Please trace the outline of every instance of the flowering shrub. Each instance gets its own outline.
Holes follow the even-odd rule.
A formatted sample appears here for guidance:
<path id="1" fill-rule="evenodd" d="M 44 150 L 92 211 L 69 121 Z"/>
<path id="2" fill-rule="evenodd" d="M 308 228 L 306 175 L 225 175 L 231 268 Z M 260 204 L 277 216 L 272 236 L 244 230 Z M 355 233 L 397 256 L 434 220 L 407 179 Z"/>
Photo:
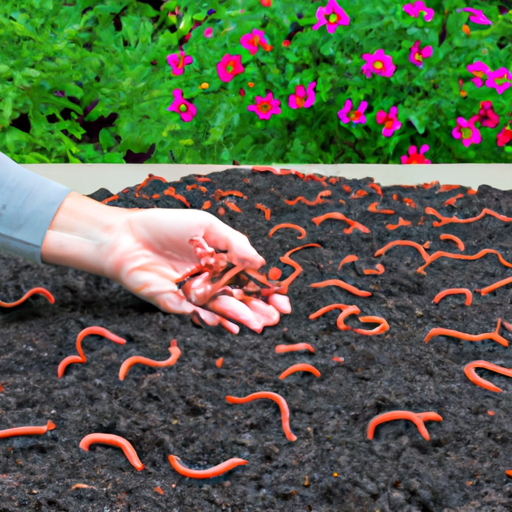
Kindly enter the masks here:
<path id="1" fill-rule="evenodd" d="M 398 1 L 394 0 L 322 0 L 318 1 L 250 0 L 167 1 L 159 11 L 144 3 L 80 0 L 56 13 L 50 0 L 27 0 L 27 9 L 17 9 L 15 0 L 7 0 L 0 8 L 0 19 L 12 44 L 2 55 L 0 74 L 5 85 L 0 85 L 0 149 L 23 163 L 51 161 L 90 162 L 124 162 L 127 152 L 149 153 L 149 162 L 232 164 L 311 163 L 405 163 L 512 162 L 512 44 L 512 15 L 502 1 L 474 0 L 469 6 L 461 0 Z M 103 121 L 96 138 L 89 134 L 90 123 Z M 23 129 L 20 114 L 27 118 L 32 130 Z"/>

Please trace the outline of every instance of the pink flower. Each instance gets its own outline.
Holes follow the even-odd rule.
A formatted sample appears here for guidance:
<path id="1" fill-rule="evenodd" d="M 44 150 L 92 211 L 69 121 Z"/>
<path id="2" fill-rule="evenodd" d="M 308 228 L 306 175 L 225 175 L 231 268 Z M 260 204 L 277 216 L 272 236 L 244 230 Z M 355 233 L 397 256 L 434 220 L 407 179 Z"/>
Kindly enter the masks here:
<path id="1" fill-rule="evenodd" d="M 502 67 L 495 71 L 491 71 L 487 73 L 487 79 L 485 85 L 490 88 L 495 88 L 500 95 L 506 90 L 510 87 L 510 81 L 512 81 L 512 75 L 508 69 L 504 67 Z"/>
<path id="2" fill-rule="evenodd" d="M 409 156 L 405 155 L 401 156 L 401 164 L 431 164 L 431 161 L 427 159 L 423 156 L 429 149 L 429 145 L 422 145 L 418 154 L 417 147 L 412 145 L 408 149 Z"/>
<path id="3" fill-rule="evenodd" d="M 362 101 L 358 109 L 354 110 L 352 109 L 353 105 L 351 99 L 347 99 L 345 103 L 343 108 L 338 112 L 338 116 L 341 121 L 345 124 L 349 123 L 349 122 L 365 124 L 366 120 L 364 113 L 367 107 L 367 101 Z"/>
<path id="4" fill-rule="evenodd" d="M 491 128 L 495 128 L 499 123 L 500 117 L 493 111 L 493 106 L 491 101 L 481 101 L 480 104 L 480 109 L 477 115 L 470 118 L 470 123 L 474 123 L 479 122 L 483 126 Z"/>
<path id="5" fill-rule="evenodd" d="M 189 122 L 195 117 L 197 108 L 192 104 L 183 98 L 182 90 L 178 89 L 173 90 L 174 100 L 167 110 L 172 111 L 179 113 L 181 120 L 185 122 Z"/>
<path id="6" fill-rule="evenodd" d="M 206 38 L 211 38 L 213 35 L 213 31 L 212 27 L 208 27 L 204 30 L 203 35 Z"/>
<path id="7" fill-rule="evenodd" d="M 237 75 L 242 73 L 245 69 L 241 63 L 241 55 L 235 55 L 225 54 L 217 65 L 217 69 L 219 77 L 223 82 L 229 82 Z"/>
<path id="8" fill-rule="evenodd" d="M 512 140 L 512 129 L 511 129 L 509 124 L 507 124 L 497 136 L 497 145 L 501 147 L 505 145 Z"/>
<path id="9" fill-rule="evenodd" d="M 280 114 L 281 110 L 279 106 L 280 104 L 280 100 L 274 99 L 272 92 L 268 92 L 267 96 L 263 98 L 259 96 L 256 96 L 256 104 L 247 106 L 247 110 L 255 112 L 258 116 L 260 120 L 269 120 L 272 114 Z"/>
<path id="10" fill-rule="evenodd" d="M 316 81 L 309 83 L 306 91 L 303 85 L 297 85 L 295 89 L 295 94 L 289 95 L 289 107 L 293 109 L 308 108 L 312 106 L 315 102 L 315 93 L 314 89 L 316 85 Z"/>
<path id="11" fill-rule="evenodd" d="M 391 56 L 386 55 L 382 49 L 378 49 L 374 54 L 363 54 L 362 57 L 366 62 L 362 67 L 363 73 L 369 78 L 374 73 L 381 76 L 391 77 L 395 71 L 396 67 L 393 63 Z"/>
<path id="12" fill-rule="evenodd" d="M 483 85 L 482 77 L 487 76 L 487 73 L 491 71 L 489 67 L 484 63 L 480 61 L 476 61 L 476 62 L 467 66 L 467 70 L 476 77 L 470 80 L 479 88 Z"/>
<path id="13" fill-rule="evenodd" d="M 326 7 L 319 6 L 316 13 L 317 23 L 313 25 L 312 30 L 318 30 L 322 25 L 327 25 L 327 32 L 331 34 L 335 33 L 336 30 L 339 25 L 349 25 L 350 19 L 346 13 L 338 4 L 335 0 L 328 0 Z"/>
<path id="14" fill-rule="evenodd" d="M 409 57 L 409 61 L 421 68 L 423 67 L 423 59 L 428 58 L 432 55 L 433 51 L 431 46 L 427 46 L 420 50 L 420 41 L 416 41 L 410 49 L 410 53 Z"/>
<path id="15" fill-rule="evenodd" d="M 463 11 L 471 13 L 470 17 L 469 15 L 469 20 L 476 24 L 488 25 L 492 25 L 492 22 L 484 15 L 483 11 L 471 8 L 467 7 L 469 8 L 457 9 L 457 12 L 461 12 Z"/>
<path id="16" fill-rule="evenodd" d="M 392 136 L 395 131 L 401 128 L 401 122 L 397 118 L 397 106 L 392 106 L 388 114 L 385 111 L 381 110 L 376 114 L 376 119 L 378 124 L 383 124 L 384 126 L 382 133 L 384 136 L 388 137 Z"/>
<path id="17" fill-rule="evenodd" d="M 258 50 L 259 45 L 266 51 L 272 50 L 272 46 L 267 43 L 264 32 L 256 29 L 254 29 L 251 33 L 243 35 L 240 40 L 241 45 L 248 50 L 253 56 Z"/>
<path id="18" fill-rule="evenodd" d="M 434 10 L 426 7 L 423 1 L 417 1 L 412 4 L 406 4 L 403 8 L 404 11 L 411 16 L 418 18 L 419 15 L 422 14 L 424 15 L 424 19 L 426 22 L 430 22 L 434 15 Z"/>
<path id="19" fill-rule="evenodd" d="M 175 53 L 168 55 L 167 58 L 168 63 L 172 68 L 172 74 L 176 76 L 183 74 L 184 68 L 187 65 L 193 63 L 193 58 L 190 56 L 186 56 L 184 51 L 180 51 L 179 55 Z"/>
<path id="20" fill-rule="evenodd" d="M 464 118 L 460 117 L 457 120 L 457 126 L 453 129 L 452 134 L 455 139 L 462 139 L 462 142 L 465 147 L 468 147 L 472 144 L 479 144 L 481 141 L 481 136 L 480 131 L 476 128 L 471 120 L 467 121 Z"/>

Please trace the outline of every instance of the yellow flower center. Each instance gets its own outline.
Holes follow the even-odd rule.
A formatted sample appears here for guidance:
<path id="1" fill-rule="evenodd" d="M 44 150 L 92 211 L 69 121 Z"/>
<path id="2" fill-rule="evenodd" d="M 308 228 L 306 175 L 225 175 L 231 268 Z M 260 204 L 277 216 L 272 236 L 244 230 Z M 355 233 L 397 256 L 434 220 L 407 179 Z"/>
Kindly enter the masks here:
<path id="1" fill-rule="evenodd" d="M 302 108 L 304 106 L 305 100 L 303 97 L 296 96 L 296 103 L 298 108 Z"/>
<path id="2" fill-rule="evenodd" d="M 353 121 L 358 121 L 360 118 L 362 114 L 358 111 L 354 111 L 350 113 L 349 118 Z"/>
<path id="3" fill-rule="evenodd" d="M 484 76 L 484 72 L 482 71 L 473 71 L 472 74 L 477 77 L 482 78 Z"/>
<path id="4" fill-rule="evenodd" d="M 417 60 L 422 61 L 423 59 L 422 55 L 418 53 L 416 53 L 414 57 Z"/>
<path id="5" fill-rule="evenodd" d="M 338 18 L 337 14 L 333 13 L 334 14 L 329 15 L 328 20 L 329 23 L 337 23 L 338 19 Z"/>
<path id="6" fill-rule="evenodd" d="M 392 129 L 393 125 L 393 120 L 389 120 L 385 122 L 384 125 L 386 129 Z"/>
<path id="7" fill-rule="evenodd" d="M 259 104 L 258 108 L 262 113 L 266 113 L 272 108 L 269 102 L 264 102 Z"/>
<path id="8" fill-rule="evenodd" d="M 461 129 L 462 138 L 467 139 L 471 138 L 472 134 L 472 130 L 469 128 L 465 128 Z"/>
<path id="9" fill-rule="evenodd" d="M 373 67 L 378 70 L 383 69 L 384 67 L 383 63 L 380 61 L 376 61 L 373 63 Z"/>
<path id="10" fill-rule="evenodd" d="M 179 107 L 179 111 L 182 112 L 186 112 L 187 110 L 187 106 L 185 104 L 181 104 Z"/>

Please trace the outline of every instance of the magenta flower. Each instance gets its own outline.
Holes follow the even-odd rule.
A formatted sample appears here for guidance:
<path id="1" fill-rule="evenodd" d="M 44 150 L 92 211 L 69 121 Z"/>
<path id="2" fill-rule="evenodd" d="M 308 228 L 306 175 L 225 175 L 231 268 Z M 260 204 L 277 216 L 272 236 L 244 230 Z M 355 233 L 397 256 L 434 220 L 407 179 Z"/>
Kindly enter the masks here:
<path id="1" fill-rule="evenodd" d="M 386 111 L 380 110 L 376 115 L 376 119 L 378 124 L 383 124 L 384 126 L 382 134 L 387 137 L 391 137 L 395 131 L 401 128 L 401 122 L 397 118 L 397 107 L 393 105 L 390 109 L 389 113 L 384 112 Z"/>
<path id="2" fill-rule="evenodd" d="M 343 108 L 338 112 L 338 117 L 345 125 L 351 121 L 354 123 L 366 124 L 366 119 L 364 113 L 367 107 L 367 101 L 362 101 L 358 109 L 354 110 L 352 109 L 353 105 L 351 99 L 347 99 L 345 103 Z"/>
<path id="3" fill-rule="evenodd" d="M 487 79 L 485 85 L 490 88 L 495 88 L 500 95 L 506 90 L 510 87 L 512 79 L 512 75 L 508 69 L 504 67 L 502 67 L 495 71 L 491 71 L 487 73 Z"/>
<path id="4" fill-rule="evenodd" d="M 433 51 L 431 46 L 427 46 L 420 50 L 420 41 L 416 41 L 410 49 L 410 53 L 409 58 L 410 62 L 421 68 L 423 67 L 423 59 L 431 57 Z"/>
<path id="5" fill-rule="evenodd" d="M 469 8 L 457 9 L 457 12 L 461 12 L 463 11 L 471 13 L 470 17 L 469 15 L 469 20 L 476 24 L 488 25 L 492 25 L 492 22 L 484 15 L 483 11 L 471 8 L 467 7 Z"/>
<path id="6" fill-rule="evenodd" d="M 362 66 L 362 71 L 368 78 L 371 77 L 372 73 L 382 76 L 391 77 L 395 71 L 396 67 L 393 63 L 391 56 L 386 55 L 382 49 L 378 49 L 374 54 L 363 54 L 362 57 L 367 63 Z"/>
<path id="7" fill-rule="evenodd" d="M 223 82 L 229 82 L 237 75 L 242 73 L 245 69 L 241 63 L 241 55 L 235 55 L 225 54 L 217 65 L 217 69 L 219 77 Z"/>
<path id="8" fill-rule="evenodd" d="M 489 67 L 484 62 L 478 61 L 474 63 L 467 66 L 467 70 L 476 77 L 470 80 L 479 88 L 484 84 L 482 78 L 487 75 L 487 73 L 491 71 Z"/>
<path id="9" fill-rule="evenodd" d="M 457 126 L 453 129 L 452 134 L 455 139 L 462 139 L 462 142 L 465 147 L 468 147 L 472 144 L 479 144 L 481 141 L 481 136 L 480 131 L 476 128 L 471 120 L 467 121 L 464 118 L 460 117 L 457 120 Z"/>
<path id="10" fill-rule="evenodd" d="M 316 81 L 309 83 L 306 91 L 303 85 L 297 85 L 295 89 L 295 94 L 289 95 L 289 107 L 293 109 L 308 108 L 312 106 L 315 102 L 315 98 L 316 98 L 314 89 L 316 85 Z"/>
<path id="11" fill-rule="evenodd" d="M 206 38 L 211 38 L 213 35 L 213 31 L 212 27 L 208 27 L 204 30 L 203 35 Z"/>
<path id="12" fill-rule="evenodd" d="M 498 115 L 494 112 L 492 102 L 490 101 L 481 101 L 480 104 L 480 109 L 477 115 L 470 118 L 470 122 L 474 123 L 479 122 L 483 126 L 491 128 L 495 128 L 499 123 L 500 119 Z"/>
<path id="13" fill-rule="evenodd" d="M 417 1 L 412 4 L 406 4 L 403 8 L 404 11 L 411 16 L 417 18 L 420 14 L 424 14 L 424 19 L 426 22 L 430 22 L 434 15 L 434 10 L 426 7 L 423 1 Z"/>
<path id="14" fill-rule="evenodd" d="M 172 68 L 172 74 L 176 76 L 183 74 L 184 68 L 187 65 L 193 63 L 193 58 L 190 56 L 186 56 L 184 51 L 180 51 L 179 55 L 175 53 L 168 55 L 167 58 L 168 63 Z"/>
<path id="15" fill-rule="evenodd" d="M 264 32 L 256 29 L 254 29 L 251 33 L 243 35 L 240 40 L 241 45 L 249 51 L 253 56 L 258 51 L 259 45 L 266 51 L 272 50 L 272 46 L 267 43 Z"/>
<path id="16" fill-rule="evenodd" d="M 272 92 L 268 92 L 267 96 L 263 98 L 259 96 L 256 96 L 256 104 L 247 106 L 247 110 L 255 112 L 258 116 L 260 120 L 268 120 L 274 114 L 280 114 L 281 110 L 279 106 L 280 104 L 280 100 L 274 99 Z"/>
<path id="17" fill-rule="evenodd" d="M 401 156 L 401 164 L 431 164 L 431 161 L 427 159 L 423 156 L 429 149 L 429 145 L 422 145 L 418 154 L 417 147 L 412 145 L 408 149 L 409 156 L 405 155 Z"/>
<path id="18" fill-rule="evenodd" d="M 186 122 L 190 122 L 195 116 L 197 110 L 195 106 L 183 98 L 182 90 L 178 89 L 173 90 L 174 100 L 167 110 L 172 111 L 179 113 L 182 121 Z"/>
<path id="19" fill-rule="evenodd" d="M 339 25 L 349 25 L 350 19 L 346 13 L 338 4 L 335 0 L 328 0 L 326 7 L 319 6 L 316 13 L 317 23 L 313 25 L 312 30 L 318 30 L 322 25 L 327 25 L 327 32 L 331 34 L 335 33 L 336 30 Z"/>
<path id="20" fill-rule="evenodd" d="M 509 124 L 503 127 L 502 131 L 498 134 L 497 135 L 497 145 L 501 147 L 506 145 L 506 144 L 512 140 L 512 130 Z"/>

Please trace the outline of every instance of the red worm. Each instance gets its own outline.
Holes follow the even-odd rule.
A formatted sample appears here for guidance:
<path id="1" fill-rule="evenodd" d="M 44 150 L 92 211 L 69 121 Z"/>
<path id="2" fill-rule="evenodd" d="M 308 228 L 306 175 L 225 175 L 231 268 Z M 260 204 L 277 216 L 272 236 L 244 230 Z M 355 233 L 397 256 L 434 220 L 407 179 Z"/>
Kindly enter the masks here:
<path id="1" fill-rule="evenodd" d="M 437 185 L 439 185 L 439 181 L 434 181 L 429 183 L 425 183 L 421 186 L 425 189 L 429 189 Z"/>
<path id="2" fill-rule="evenodd" d="M 425 208 L 425 213 L 438 217 L 441 220 L 433 222 L 433 227 L 439 227 L 449 223 L 469 223 L 477 221 L 481 219 L 486 215 L 490 215 L 504 222 L 512 222 L 512 218 L 507 217 L 497 213 L 489 209 L 485 208 L 482 211 L 478 216 L 466 219 L 460 219 L 456 216 L 452 217 L 445 217 L 440 214 L 434 209 L 430 207 Z"/>
<path id="3" fill-rule="evenodd" d="M 460 188 L 460 185 L 444 185 L 440 187 L 436 193 L 436 194 L 444 192 L 448 192 Z M 438 185 L 438 181 L 433 183 L 437 183 Z"/>
<path id="4" fill-rule="evenodd" d="M 275 349 L 276 353 L 285 353 L 304 350 L 308 350 L 312 353 L 315 353 L 315 349 L 310 344 L 306 343 L 299 343 L 295 344 L 287 345 L 281 344 L 276 346 Z"/>
<path id="5" fill-rule="evenodd" d="M 210 179 L 206 177 L 199 177 L 197 176 L 195 177 L 196 181 L 201 182 L 211 182 L 211 179 Z"/>
<path id="6" fill-rule="evenodd" d="M 353 262 L 358 261 L 359 258 L 355 255 L 347 255 L 346 257 L 342 259 L 338 267 L 338 270 L 342 270 L 340 269 L 346 264 Z"/>
<path id="7" fill-rule="evenodd" d="M 512 324 L 505 321 L 503 321 L 503 326 L 510 332 L 512 332 Z"/>
<path id="8" fill-rule="evenodd" d="M 317 247 L 321 248 L 320 244 L 316 244 L 306 244 L 295 248 L 289 251 L 282 257 L 280 257 L 280 261 L 293 267 L 295 270 L 289 277 L 282 281 L 282 287 L 286 290 L 285 294 L 289 286 L 302 271 L 302 267 L 300 265 L 290 258 L 290 255 L 295 252 L 309 247 Z"/>
<path id="9" fill-rule="evenodd" d="M 276 175 L 290 175 L 288 174 L 296 175 L 300 178 L 303 179 L 305 175 L 302 173 L 296 170 L 286 169 L 280 169 L 278 170 L 272 167 L 266 166 L 253 166 L 252 169 L 253 172 L 270 172 Z"/>
<path id="10" fill-rule="evenodd" d="M 369 193 L 362 189 L 359 190 L 351 195 L 350 198 L 351 199 L 356 199 L 364 197 L 368 195 L 368 194 Z"/>
<path id="11" fill-rule="evenodd" d="M 457 246 L 460 251 L 464 251 L 465 250 L 465 246 L 461 239 L 454 235 L 448 234 L 441 234 L 440 236 L 440 240 L 446 240 L 453 241 Z"/>
<path id="12" fill-rule="evenodd" d="M 368 297 L 372 295 L 372 293 L 367 291 L 361 290 L 341 280 L 335 279 L 331 279 L 325 281 L 311 284 L 310 287 L 315 288 L 322 288 L 328 286 L 337 286 L 344 289 L 349 292 L 357 296 L 362 297 Z"/>
<path id="13" fill-rule="evenodd" d="M 482 289 L 476 291 L 480 292 L 482 296 L 483 296 L 491 292 L 512 282 L 512 276 L 507 278 L 506 278 L 490 285 Z"/>
<path id="14" fill-rule="evenodd" d="M 344 215 L 338 212 L 332 212 L 313 218 L 312 221 L 318 226 L 324 221 L 329 219 L 340 220 L 344 221 L 349 224 L 349 227 L 344 229 L 344 233 L 348 234 L 352 233 L 354 229 L 357 229 L 364 233 L 369 233 L 370 231 L 367 227 L 355 221 L 348 218 Z"/>
<path id="15" fill-rule="evenodd" d="M 269 233 L 269 238 L 272 238 L 273 234 L 278 230 L 285 228 L 294 229 L 300 232 L 300 236 L 297 237 L 297 239 L 301 239 L 305 238 L 306 234 L 306 233 L 305 229 L 295 224 L 289 223 L 284 223 L 274 226 Z"/>
<path id="16" fill-rule="evenodd" d="M 282 275 L 282 271 L 278 268 L 276 267 L 272 267 L 269 271 L 269 279 L 275 281 L 279 280 Z"/>
<path id="17" fill-rule="evenodd" d="M 314 201 L 310 201 L 306 199 L 302 196 L 300 196 L 293 200 L 285 200 L 285 202 L 289 205 L 294 205 L 299 201 L 300 201 L 305 204 L 310 206 L 314 206 L 318 204 L 322 204 L 325 202 L 322 198 L 326 196 L 330 196 L 332 194 L 330 190 L 325 190 L 318 193 L 317 197 Z"/>
<path id="18" fill-rule="evenodd" d="M 411 221 L 404 220 L 402 217 L 399 217 L 399 219 L 398 223 L 394 225 L 392 224 L 386 224 L 386 228 L 391 231 L 396 229 L 402 226 L 409 226 L 411 225 Z"/>
<path id="19" fill-rule="evenodd" d="M 470 187 L 467 191 L 467 194 L 470 195 L 474 195 L 478 193 L 478 191 L 471 188 Z"/>
<path id="20" fill-rule="evenodd" d="M 441 328 L 434 328 L 429 332 L 425 338 L 425 343 L 428 343 L 429 340 L 436 336 L 444 336 L 453 337 L 473 342 L 480 341 L 486 339 L 491 339 L 496 342 L 503 346 L 508 347 L 508 341 L 503 337 L 499 335 L 499 331 L 501 324 L 501 318 L 497 321 L 497 326 L 494 332 L 487 333 L 483 333 L 478 335 L 473 335 L 454 330 Z"/>
<path id="21" fill-rule="evenodd" d="M 226 200 L 225 199 L 224 203 L 227 207 L 234 211 L 241 213 L 242 211 L 236 204 L 230 201 Z"/>
<path id="22" fill-rule="evenodd" d="M 209 209 L 212 205 L 211 201 L 210 200 L 206 200 L 201 209 L 204 210 L 205 210 Z"/>
<path id="23" fill-rule="evenodd" d="M 160 198 L 160 195 L 158 194 L 153 194 L 151 197 L 154 199 Z"/>
<path id="24" fill-rule="evenodd" d="M 309 372 L 313 374 L 318 378 L 321 374 L 315 367 L 309 364 L 303 363 L 299 363 L 291 366 L 280 375 L 279 379 L 282 380 L 292 374 L 296 372 Z"/>
<path id="25" fill-rule="evenodd" d="M 459 294 L 463 294 L 466 296 L 465 305 L 470 306 L 472 302 L 472 293 L 469 289 L 465 288 L 454 288 L 448 289 L 442 291 L 437 294 L 433 300 L 434 303 L 437 304 L 445 297 L 449 295 Z"/>
<path id="26" fill-rule="evenodd" d="M 417 208 L 417 207 L 413 200 L 405 197 L 404 199 L 403 197 L 403 202 L 409 206 L 409 207 L 413 208 Z"/>
<path id="27" fill-rule="evenodd" d="M 219 200 L 223 197 L 228 196 L 244 197 L 244 195 L 242 192 L 234 190 L 224 191 L 220 189 L 217 189 L 214 194 L 216 201 L 221 201 Z"/>
<path id="28" fill-rule="evenodd" d="M 58 378 L 61 378 L 64 374 L 66 368 L 69 364 L 76 363 L 85 363 L 87 360 L 82 348 L 81 343 L 84 338 L 89 335 L 98 335 L 106 338 L 118 344 L 122 345 L 126 344 L 126 340 L 117 336 L 108 330 L 98 326 L 92 326 L 82 330 L 77 337 L 76 346 L 79 356 L 69 356 L 62 360 L 58 367 Z"/>
<path id="29" fill-rule="evenodd" d="M 350 193 L 351 191 L 351 187 L 347 185 L 343 185 L 343 188 L 346 193 Z"/>
<path id="30" fill-rule="evenodd" d="M 377 209 L 378 202 L 373 202 L 375 203 L 370 204 L 367 210 L 373 213 L 387 214 L 390 215 L 395 214 L 395 211 L 390 209 L 383 209 L 381 210 Z"/>
<path id="31" fill-rule="evenodd" d="M 198 189 L 205 193 L 207 192 L 207 189 L 205 187 L 195 184 L 190 184 L 192 185 L 187 185 L 186 188 L 187 191 L 194 189 Z"/>
<path id="32" fill-rule="evenodd" d="M 313 320 L 334 309 L 339 309 L 342 311 L 339 315 L 337 319 L 337 326 L 339 330 L 346 331 L 352 329 L 344 323 L 345 319 L 349 316 L 353 314 L 357 315 L 361 313 L 360 309 L 354 305 L 336 304 L 332 304 L 322 308 L 309 316 L 309 319 Z"/>
<path id="33" fill-rule="evenodd" d="M 263 205 L 261 204 L 256 204 L 256 208 L 264 212 L 266 221 L 269 221 L 271 216 L 271 210 Z"/>
<path id="34" fill-rule="evenodd" d="M 343 364 L 344 362 L 344 358 L 342 357 L 332 357 L 332 360 L 335 362 L 339 362 L 337 363 Z"/>
<path id="35" fill-rule="evenodd" d="M 459 194 L 450 198 L 443 203 L 443 206 L 447 206 L 450 205 L 455 207 L 455 204 L 457 200 L 464 197 L 464 194 L 459 193 Z"/>
<path id="36" fill-rule="evenodd" d="M 37 287 L 30 290 L 20 299 L 12 303 L 8 303 L 6 302 L 0 301 L 0 307 L 11 308 L 9 307 L 14 307 L 22 303 L 31 296 L 35 294 L 39 294 L 43 295 L 48 299 L 50 303 L 54 304 L 55 300 L 53 296 L 49 291 L 41 287 Z"/>
<path id="37" fill-rule="evenodd" d="M 109 197 L 101 201 L 101 203 L 105 204 L 112 201 L 119 199 L 119 195 L 117 194 L 114 195 Z"/>
<path id="38" fill-rule="evenodd" d="M 221 368 L 223 364 L 224 360 L 224 358 L 222 357 L 217 359 L 215 365 L 216 363 L 217 368 Z"/>
<path id="39" fill-rule="evenodd" d="M 424 424 L 424 421 L 442 421 L 442 417 L 431 412 L 425 413 L 414 413 L 410 411 L 391 411 L 379 415 L 373 418 L 369 423 L 367 435 L 368 439 L 373 439 L 376 426 L 385 422 L 402 419 L 411 421 L 415 424 L 423 438 L 427 441 L 430 441 L 430 436 Z M 431 415 L 436 415 L 434 420 Z"/>
<path id="40" fill-rule="evenodd" d="M 396 240 L 391 242 L 390 242 L 376 252 L 374 256 L 377 257 L 382 255 L 386 253 L 388 249 L 397 246 L 408 246 L 416 248 L 420 253 L 423 258 L 426 262 L 429 260 L 429 255 L 421 245 L 413 241 L 409 240 Z"/>
<path id="41" fill-rule="evenodd" d="M 389 330 L 389 325 L 386 320 L 380 317 L 376 316 L 367 316 L 365 317 L 358 317 L 359 321 L 363 323 L 377 323 L 380 325 L 372 330 L 358 329 L 354 328 L 353 331 L 360 334 L 370 336 L 375 335 L 379 335 Z"/>
<path id="42" fill-rule="evenodd" d="M 145 187 L 149 182 L 155 180 L 159 180 L 165 183 L 166 183 L 166 180 L 162 177 L 156 176 L 150 173 L 146 179 L 140 184 L 136 187 L 135 192 L 135 197 L 139 197 L 139 193 L 141 189 Z"/>
<path id="43" fill-rule="evenodd" d="M 381 188 L 378 184 L 374 183 L 369 183 L 367 186 L 372 189 L 381 197 L 383 197 L 382 189 Z"/>
<path id="44" fill-rule="evenodd" d="M 377 264 L 375 269 L 367 269 L 363 270 L 364 274 L 367 275 L 380 275 L 384 273 L 385 269 L 383 265 L 381 264 Z"/>
<path id="45" fill-rule="evenodd" d="M 508 369 L 486 361 L 484 359 L 471 362 L 465 366 L 464 371 L 467 378 L 473 383 L 485 389 L 496 392 L 502 392 L 502 389 L 477 375 L 475 371 L 476 368 L 481 368 L 495 372 L 508 377 L 512 377 L 512 369 Z"/>
<path id="46" fill-rule="evenodd" d="M 289 424 L 289 409 L 287 403 L 283 397 L 277 393 L 264 391 L 262 392 L 257 392 L 241 398 L 232 396 L 226 396 L 226 402 L 233 404 L 244 404 L 259 399 L 270 399 L 276 402 L 279 406 L 281 414 L 283 429 L 287 439 L 290 441 L 294 441 L 298 438 L 291 432 Z"/>
<path id="47" fill-rule="evenodd" d="M 246 465 L 248 461 L 240 458 L 232 458 L 214 467 L 203 470 L 196 470 L 185 467 L 178 461 L 182 460 L 173 455 L 169 455 L 168 459 L 171 465 L 180 475 L 197 479 L 205 479 L 217 477 L 241 465 Z"/>
<path id="48" fill-rule="evenodd" d="M 90 445 L 93 444 L 105 444 L 121 448 L 129 461 L 138 471 L 141 471 L 144 467 L 131 443 L 122 437 L 112 434 L 95 433 L 85 436 L 81 441 L 79 447 L 85 451 L 89 451 Z"/>
<path id="49" fill-rule="evenodd" d="M 49 431 L 53 430 L 57 427 L 50 419 L 45 426 L 32 426 L 18 427 L 2 430 L 0 430 L 0 438 L 5 438 L 17 436 L 30 435 L 42 435 Z"/>
<path id="50" fill-rule="evenodd" d="M 325 176 L 321 178 L 320 177 L 313 174 L 307 174 L 303 179 L 304 182 L 309 181 L 315 181 L 319 182 L 325 187 L 327 187 L 327 185 L 325 182 L 325 181 L 327 178 L 327 176 Z"/>
<path id="51" fill-rule="evenodd" d="M 185 204 L 188 208 L 190 208 L 190 204 L 187 199 L 183 196 L 179 194 L 176 194 L 175 188 L 169 185 L 168 189 L 164 190 L 163 193 L 165 195 L 170 196 L 180 201 Z"/>
<path id="52" fill-rule="evenodd" d="M 156 361 L 145 357 L 139 356 L 134 356 L 127 359 L 123 362 L 120 368 L 119 374 L 119 378 L 122 382 L 125 378 L 127 373 L 131 367 L 135 364 L 141 364 L 153 367 L 161 368 L 171 366 L 175 364 L 181 355 L 181 351 L 177 345 L 176 339 L 173 339 L 168 350 L 171 354 L 170 358 L 164 361 Z"/>

